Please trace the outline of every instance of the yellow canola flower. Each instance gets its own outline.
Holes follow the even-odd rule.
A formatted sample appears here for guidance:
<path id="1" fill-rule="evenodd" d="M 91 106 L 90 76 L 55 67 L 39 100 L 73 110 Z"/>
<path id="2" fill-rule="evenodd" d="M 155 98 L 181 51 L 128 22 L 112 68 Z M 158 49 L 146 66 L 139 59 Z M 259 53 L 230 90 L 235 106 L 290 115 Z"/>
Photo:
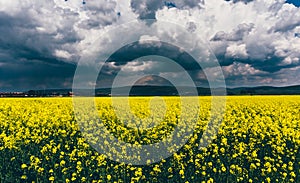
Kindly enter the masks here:
<path id="1" fill-rule="evenodd" d="M 199 109 L 195 109 L 190 104 L 187 111 L 199 110 L 198 120 L 193 116 L 180 120 L 181 113 L 179 97 L 162 97 L 165 101 L 165 107 L 156 101 L 152 103 L 157 107 L 148 107 L 152 97 L 138 97 L 130 98 L 131 109 L 116 115 L 110 98 L 101 97 L 95 99 L 95 106 L 103 124 L 91 118 L 87 109 L 86 115 L 78 116 L 74 114 L 72 100 L 68 98 L 30 99 L 0 99 L 0 154 L 2 160 L 9 160 L 13 162 L 3 162 L 4 165 L 12 166 L 9 176 L 14 174 L 13 169 L 23 173 L 16 179 L 30 179 L 32 174 L 42 180 L 53 182 L 99 182 L 112 181 L 112 176 L 117 180 L 125 180 L 136 182 L 157 182 L 168 179 L 169 182 L 176 182 L 178 177 L 182 177 L 182 182 L 198 180 L 208 182 L 221 182 L 229 177 L 234 178 L 233 182 L 297 182 L 298 169 L 297 154 L 300 144 L 300 135 L 299 131 L 300 121 L 300 96 L 242 96 L 234 97 L 228 96 L 227 101 L 227 108 L 220 128 L 215 135 L 214 129 L 207 129 L 208 134 L 215 137 L 212 143 L 198 151 L 200 139 L 210 118 L 211 97 L 191 97 L 192 100 L 198 100 L 202 102 Z M 99 135 L 105 136 L 108 134 L 100 134 L 99 127 L 104 124 L 111 133 L 120 140 L 138 145 L 143 144 L 153 144 L 164 138 L 172 140 L 171 133 L 181 120 L 187 120 L 183 125 L 188 125 L 190 120 L 197 124 L 194 134 L 184 147 L 167 159 L 150 166 L 150 159 L 147 168 L 137 166 L 120 164 L 110 161 L 108 157 L 95 151 L 90 144 L 97 144 Z M 110 146 L 107 140 L 104 144 L 98 144 L 105 148 Z M 83 134 L 79 127 L 93 133 Z M 217 176 L 221 173 L 225 175 L 224 180 Z M 180 126 L 178 130 L 186 130 L 185 126 Z M 155 114 L 162 113 L 166 111 L 165 116 Z M 26 151 L 23 147 L 30 149 L 30 154 Z M 79 125 L 80 119 L 86 122 Z M 171 147 L 167 150 L 172 150 L 177 147 Z M 5 177 L 0 177 L 4 182 Z M 127 149 L 121 149 L 124 153 Z M 86 137 L 91 137 L 88 141 Z M 22 164 L 17 162 L 27 162 Z"/>
<path id="2" fill-rule="evenodd" d="M 27 168 L 27 165 L 26 164 L 22 164 L 21 167 L 23 169 Z"/>

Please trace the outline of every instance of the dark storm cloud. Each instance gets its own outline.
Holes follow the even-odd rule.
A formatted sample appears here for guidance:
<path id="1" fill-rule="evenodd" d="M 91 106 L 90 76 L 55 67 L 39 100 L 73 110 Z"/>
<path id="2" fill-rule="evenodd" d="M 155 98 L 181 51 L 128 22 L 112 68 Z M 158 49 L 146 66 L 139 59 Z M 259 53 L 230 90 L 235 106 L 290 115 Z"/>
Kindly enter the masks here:
<path id="1" fill-rule="evenodd" d="M 22 63 L 7 63 L 1 66 L 0 67 L 0 85 L 1 91 L 22 91 L 31 89 L 54 88 L 70 88 L 72 85 L 72 79 L 76 68 L 75 65 L 66 64 L 66 63 L 60 65 L 54 64 L 44 64 L 40 62 L 33 62 L 29 63 L 26 62 Z"/>
<path id="2" fill-rule="evenodd" d="M 31 17 L 24 12 L 20 15 L 12 16 L 6 14 L 0 11 L 0 50 L 2 50 L 2 53 L 7 54 L 7 57 L 10 57 L 16 61 L 23 60 L 39 60 L 42 62 L 56 62 L 57 58 L 54 54 L 56 49 L 63 49 L 63 45 L 76 43 L 80 38 L 70 25 L 66 24 L 63 27 L 59 28 L 54 32 L 50 33 L 46 31 L 44 32 L 40 32 L 35 28 L 39 27 L 38 22 L 34 21 Z M 54 38 L 58 35 L 63 35 L 59 40 Z M 73 48 L 69 48 L 71 52 Z M 2 61 L 7 61 L 2 59 L 1 57 Z"/>
<path id="3" fill-rule="evenodd" d="M 99 74 L 97 82 L 97 86 L 101 87 L 105 80 L 106 85 L 112 85 L 114 78 L 121 70 L 125 72 L 127 77 L 136 74 L 142 74 L 149 75 L 148 79 L 153 78 L 153 79 L 148 81 L 144 80 L 140 81 L 139 84 L 143 81 L 145 81 L 144 85 L 145 84 L 152 84 L 156 81 L 158 85 L 162 85 L 166 84 L 163 80 L 150 76 L 153 75 L 160 75 L 163 73 L 175 73 L 180 71 L 170 65 L 169 61 L 174 62 L 180 65 L 190 76 L 196 80 L 196 76 L 202 69 L 193 57 L 188 54 L 188 53 L 181 50 L 177 47 L 168 43 L 162 42 L 150 41 L 152 42 L 143 43 L 137 42 L 127 45 L 123 47 L 118 50 L 108 58 L 106 63 L 104 64 L 100 73 Z M 171 59 L 168 61 L 164 59 Z M 152 55 L 156 55 L 153 58 Z M 144 57 L 144 59 L 140 59 Z"/>
<path id="4" fill-rule="evenodd" d="M 12 90 L 27 88 L 32 89 L 42 87 L 50 88 L 71 87 L 70 81 L 74 74 L 76 64 L 80 57 L 81 50 L 84 45 L 90 43 L 80 43 L 85 39 L 87 34 L 84 30 L 97 29 L 112 24 L 116 19 L 117 14 L 115 10 L 116 3 L 113 1 L 105 0 L 97 2 L 92 1 L 85 5 L 84 9 L 79 9 L 81 5 L 74 1 L 70 2 L 61 2 L 49 1 L 45 3 L 39 1 L 25 2 L 18 1 L 8 2 L 6 6 L 0 8 L 0 91 L 9 89 Z"/>
<path id="5" fill-rule="evenodd" d="M 63 58 L 58 58 L 55 54 L 55 50 L 59 49 L 63 49 L 63 45 L 68 44 L 72 44 L 76 42 L 80 39 L 76 32 L 67 24 L 64 26 L 51 33 L 47 32 L 39 32 L 36 28 L 40 26 L 38 22 L 32 19 L 32 17 L 25 12 L 19 15 L 12 16 L 2 12 L 0 12 L 0 50 L 1 54 L 0 61 L 5 64 L 0 65 L 0 78 L 1 90 L 14 90 L 28 88 L 39 88 L 36 86 L 51 87 L 65 87 L 66 83 L 65 80 L 71 77 L 74 70 L 74 65 L 65 63 L 77 57 Z M 54 37 L 61 34 L 65 36 L 59 39 L 54 39 Z M 66 49 L 71 52 L 73 48 Z"/>
<path id="6" fill-rule="evenodd" d="M 179 50 L 181 49 L 168 43 L 162 42 L 156 42 L 152 41 L 151 43 L 145 43 L 141 44 L 138 42 L 133 43 L 121 48 L 112 55 L 110 57 L 107 61 L 110 62 L 115 62 L 115 65 L 124 65 L 131 61 L 135 60 L 135 59 L 149 55 L 156 55 L 168 58 L 172 60 L 173 60 L 179 64 L 186 70 L 197 70 L 201 69 L 198 63 L 186 52 Z M 159 46 L 154 46 L 152 45 L 161 45 Z"/>

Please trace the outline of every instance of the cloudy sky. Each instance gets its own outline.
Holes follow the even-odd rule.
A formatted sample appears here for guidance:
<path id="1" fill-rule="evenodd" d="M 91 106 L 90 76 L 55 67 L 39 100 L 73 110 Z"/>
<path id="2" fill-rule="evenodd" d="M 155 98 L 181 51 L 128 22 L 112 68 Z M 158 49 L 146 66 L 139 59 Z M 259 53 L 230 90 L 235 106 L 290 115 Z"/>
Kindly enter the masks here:
<path id="1" fill-rule="evenodd" d="M 153 29 L 158 34 L 184 40 L 180 33 L 167 34 L 169 26 L 156 26 L 146 23 L 146 19 L 156 19 L 156 21 L 171 22 L 182 26 L 206 42 L 208 47 L 218 60 L 224 74 L 226 85 L 230 87 L 265 85 L 278 86 L 295 85 L 300 84 L 300 17 L 299 0 L 197 0 L 175 0 L 171 1 L 151 0 L 87 0 L 84 6 L 80 0 L 50 0 L 46 1 L 34 0 L 0 0 L 0 91 L 15 91 L 32 89 L 61 88 L 71 88 L 76 68 L 82 57 L 88 53 L 95 41 L 102 37 L 111 40 L 122 40 L 132 34 L 121 30 L 120 26 L 132 21 L 138 21 L 140 25 L 147 26 Z M 109 86 L 118 72 L 129 73 L 136 76 L 140 75 L 147 76 L 136 82 L 140 84 L 164 84 L 165 80 L 160 78 L 172 77 L 184 86 L 183 78 L 176 66 L 170 68 L 170 64 L 164 60 L 148 58 L 145 56 L 156 54 L 176 60 L 184 69 L 188 70 L 196 84 L 200 85 L 205 83 L 205 75 L 201 69 L 193 65 L 192 59 L 187 52 L 181 52 L 181 48 L 177 48 L 166 43 L 161 45 L 157 37 L 149 37 L 145 36 L 138 39 L 136 43 L 124 47 L 116 52 L 102 69 L 102 75 L 96 83 L 100 86 Z M 121 48 L 115 41 L 113 46 L 109 41 L 101 45 L 100 51 L 106 48 Z M 142 41 L 150 39 L 155 40 L 155 44 L 149 44 Z M 132 32 L 138 32 L 140 27 L 131 27 Z M 121 31 L 111 35 L 108 30 L 119 30 Z M 126 77 L 122 83 L 126 86 Z M 145 59 L 137 59 L 141 56 Z M 94 51 L 98 51 L 93 47 Z"/>

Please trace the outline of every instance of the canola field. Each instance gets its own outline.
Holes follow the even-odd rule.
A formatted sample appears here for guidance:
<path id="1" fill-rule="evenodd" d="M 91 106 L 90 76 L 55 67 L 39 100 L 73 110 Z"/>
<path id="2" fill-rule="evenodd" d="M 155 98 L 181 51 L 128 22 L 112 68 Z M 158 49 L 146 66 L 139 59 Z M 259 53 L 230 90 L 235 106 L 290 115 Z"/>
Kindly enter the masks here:
<path id="1" fill-rule="evenodd" d="M 270 183 L 277 182 L 300 182 L 300 96 L 231 96 L 226 99 L 226 109 L 222 123 L 214 140 L 207 147 L 199 149 L 199 143 L 209 119 L 211 101 L 210 97 L 191 97 L 190 99 L 200 101 L 199 115 L 195 122 L 196 126 L 192 136 L 183 147 L 169 157 L 153 164 L 141 165 L 134 165 L 116 162 L 96 151 L 84 137 L 76 120 L 71 98 L 52 98 L 0 99 L 0 182 L 113 182 L 160 182 L 180 182 L 185 183 L 218 182 L 222 183 L 231 182 L 253 183 L 260 182 Z M 111 98 L 97 98 L 95 103 L 100 118 L 109 131 L 118 139 L 134 144 L 149 144 L 157 142 L 169 135 L 176 126 L 180 117 L 179 97 L 164 97 L 164 105 L 157 105 L 153 108 L 149 107 L 150 97 L 131 97 L 130 102 L 130 111 L 125 111 L 121 114 L 116 114 L 111 104 Z M 98 128 L 90 121 L 86 128 Z M 161 100 L 151 100 L 158 104 Z M 135 115 L 126 114 L 130 112 Z M 130 116 L 132 120 L 127 121 Z M 134 118 L 143 119 L 139 121 Z M 162 122 L 156 119 L 161 118 Z M 196 119 L 191 116 L 191 120 Z"/>

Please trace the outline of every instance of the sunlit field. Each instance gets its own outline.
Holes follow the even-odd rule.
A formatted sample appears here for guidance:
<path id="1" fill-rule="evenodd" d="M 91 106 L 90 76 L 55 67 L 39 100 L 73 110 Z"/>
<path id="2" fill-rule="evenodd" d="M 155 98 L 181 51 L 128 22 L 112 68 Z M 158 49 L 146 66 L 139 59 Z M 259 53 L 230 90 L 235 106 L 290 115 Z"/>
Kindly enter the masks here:
<path id="1" fill-rule="evenodd" d="M 80 132 L 78 122 L 76 121 L 71 98 L 40 98 L 12 99 L 6 98 L 0 99 L 0 182 L 156 182 L 181 182 L 185 183 L 212 182 L 267 182 L 300 182 L 300 96 L 236 96 L 227 98 L 225 114 L 216 138 L 205 148 L 199 149 L 200 140 L 210 117 L 210 97 L 191 97 L 192 100 L 200 100 L 200 106 L 195 130 L 192 136 L 181 149 L 168 158 L 153 164 L 137 166 L 113 161 L 93 149 Z M 165 102 L 161 106 L 154 104 L 162 103 L 161 97 L 154 100 L 150 97 L 133 97 L 129 99 L 130 109 L 117 114 L 111 104 L 111 98 L 96 98 L 96 106 L 99 117 L 110 132 L 118 139 L 133 144 L 150 144 L 158 142 L 172 132 L 178 123 L 181 114 L 179 97 L 164 97 Z M 97 125 L 90 121 L 86 128 L 96 129 Z M 156 107 L 148 106 L 152 102 Z M 195 119 L 192 115 L 190 121 Z"/>

